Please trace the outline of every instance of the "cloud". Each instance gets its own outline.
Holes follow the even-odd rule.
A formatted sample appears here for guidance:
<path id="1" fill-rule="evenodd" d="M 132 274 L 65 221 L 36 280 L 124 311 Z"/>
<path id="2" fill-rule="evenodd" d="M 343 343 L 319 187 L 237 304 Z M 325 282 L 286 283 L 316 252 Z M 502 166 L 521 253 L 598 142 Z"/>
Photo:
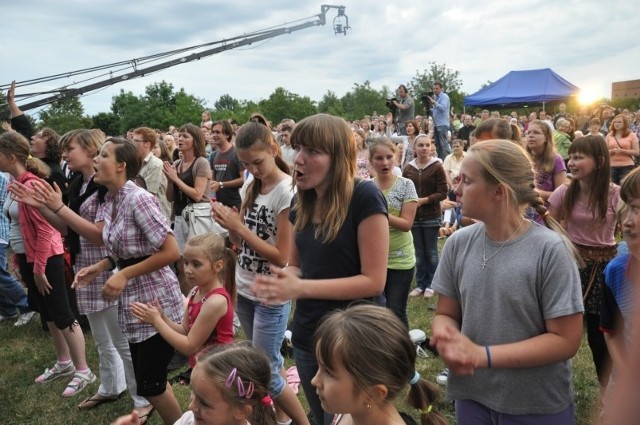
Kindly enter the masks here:
<path id="1" fill-rule="evenodd" d="M 141 94 L 147 85 L 163 80 L 207 100 L 210 106 L 225 92 L 238 99 L 257 100 L 268 97 L 278 86 L 318 101 L 329 89 L 341 97 L 356 84 L 369 80 L 375 88 L 390 87 L 409 82 L 413 76 L 435 62 L 460 72 L 463 92 L 474 93 L 488 80 L 495 81 L 511 70 L 551 68 L 576 85 L 596 85 L 603 96 L 609 96 L 611 81 L 637 78 L 638 37 L 640 32 L 634 18 L 635 2 L 628 0 L 603 5 L 600 1 L 590 0 L 557 2 L 549 0 L 525 0 L 514 2 L 488 0 L 480 4 L 470 0 L 439 2 L 343 0 L 351 29 L 348 36 L 334 35 L 332 27 L 336 11 L 328 11 L 326 24 L 226 52 L 110 87 L 82 98 L 87 114 L 110 110 L 111 97 L 123 90 Z M 94 2 L 71 0 L 63 3 L 40 0 L 26 0 L 4 8 L 2 33 L 3 59 L 0 84 L 7 84 L 14 78 L 19 81 L 146 56 L 184 47 L 225 39 L 319 14 L 321 3 L 247 0 L 221 1 L 194 0 L 169 2 L 111 0 Z M 48 89 L 82 80 L 76 78 L 20 89 L 26 91 Z"/>

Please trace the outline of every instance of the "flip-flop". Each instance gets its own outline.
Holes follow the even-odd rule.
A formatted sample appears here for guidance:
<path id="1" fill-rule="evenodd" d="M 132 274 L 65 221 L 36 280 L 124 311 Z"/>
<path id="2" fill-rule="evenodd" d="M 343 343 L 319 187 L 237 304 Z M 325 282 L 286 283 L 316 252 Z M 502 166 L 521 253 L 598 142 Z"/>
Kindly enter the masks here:
<path id="1" fill-rule="evenodd" d="M 83 410 L 89 410 L 97 407 L 103 404 L 111 403 L 117 401 L 121 396 L 121 394 L 115 397 L 111 397 L 97 398 L 95 397 L 103 397 L 96 394 L 89 397 L 84 400 L 78 405 L 78 409 Z"/>
<path id="2" fill-rule="evenodd" d="M 151 409 L 145 414 L 139 416 L 138 421 L 138 425 L 142 425 L 146 424 L 149 419 L 154 412 L 155 412 L 155 408 L 152 406 L 151 405 Z"/>

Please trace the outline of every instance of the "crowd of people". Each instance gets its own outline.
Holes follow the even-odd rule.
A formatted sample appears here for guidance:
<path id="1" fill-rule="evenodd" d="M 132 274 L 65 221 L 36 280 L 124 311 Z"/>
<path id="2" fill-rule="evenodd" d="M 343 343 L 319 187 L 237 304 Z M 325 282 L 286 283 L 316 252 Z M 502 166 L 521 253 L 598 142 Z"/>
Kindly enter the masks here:
<path id="1" fill-rule="evenodd" d="M 34 380 L 40 385 L 67 376 L 71 378 L 62 396 L 73 397 L 99 378 L 99 389 L 77 405 L 85 411 L 116 400 L 128 388 L 134 411 L 116 421 L 120 424 L 144 424 L 156 410 L 164 424 L 218 423 L 221 417 L 238 424 L 414 424 L 413 418 L 398 411 L 394 401 L 408 385 L 409 405 L 419 411 L 422 424 L 447 423 L 434 407 L 440 390 L 415 370 L 416 349 L 409 336 L 408 297 L 437 298 L 431 342 L 448 367 L 437 378 L 454 402 L 457 423 L 569 424 L 575 421 L 570 360 L 580 347 L 584 323 L 604 406 L 596 412 L 606 422 L 616 393 L 630 384 L 619 377 L 629 364 L 639 253 L 636 226 L 640 187 L 638 169 L 640 116 L 602 106 L 591 115 L 582 110 L 572 116 L 561 103 L 556 115 L 479 112 L 478 116 L 454 114 L 442 83 L 435 82 L 429 99 L 430 113 L 416 117 L 414 101 L 403 84 L 391 104 L 395 112 L 351 122 L 325 113 L 272 125 L 259 113 L 242 125 L 229 120 L 214 121 L 205 110 L 199 124 L 186 123 L 162 131 L 141 126 L 120 137 L 92 129 L 77 129 L 60 136 L 50 127 L 35 131 L 15 102 L 14 87 L 7 93 L 12 123 L 0 137 L 0 197 L 5 202 L 0 229 L 0 320 L 17 319 L 16 326 L 28 323 L 37 311 L 52 339 L 56 362 Z M 179 379 L 192 387 L 192 401 L 184 414 L 168 379 L 168 364 L 180 353 L 188 358 L 189 368 Z M 309 416 L 286 379 L 281 345 L 289 329 L 295 364 L 310 411 Z M 219 231 L 193 236 L 190 215 L 198 204 L 208 207 Z M 100 358 L 96 375 L 87 364 L 82 322 L 85 316 Z M 18 262 L 22 285 L 5 264 L 9 247 Z M 245 343 L 235 341 L 237 327 L 244 331 Z M 620 251 L 617 236 L 621 228 L 626 242 Z M 441 253 L 437 242 L 447 238 Z"/>

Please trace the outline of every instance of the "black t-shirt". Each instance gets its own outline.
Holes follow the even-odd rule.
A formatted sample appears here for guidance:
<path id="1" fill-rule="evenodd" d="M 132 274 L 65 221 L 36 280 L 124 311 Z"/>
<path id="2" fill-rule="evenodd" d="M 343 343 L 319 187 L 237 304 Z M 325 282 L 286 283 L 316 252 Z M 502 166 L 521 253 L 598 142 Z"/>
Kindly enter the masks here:
<path id="1" fill-rule="evenodd" d="M 235 145 L 232 148 L 223 153 L 217 150 L 211 155 L 210 163 L 214 180 L 218 182 L 226 182 L 241 177 L 241 173 L 242 167 L 237 155 Z M 239 188 L 226 188 L 216 191 L 217 202 L 229 207 L 235 207 L 239 209 L 241 205 L 241 200 Z"/>
<path id="2" fill-rule="evenodd" d="M 301 273 L 303 279 L 330 279 L 354 276 L 361 273 L 361 266 L 357 236 L 358 227 L 361 222 L 373 214 L 387 214 L 387 203 L 381 191 L 372 181 L 357 181 L 346 219 L 336 238 L 332 242 L 324 243 L 322 239 L 315 239 L 315 225 L 309 224 L 302 231 L 295 234 L 295 242 L 300 262 Z M 298 299 L 296 303 L 292 327 L 292 340 L 294 347 L 313 352 L 312 342 L 314 333 L 321 319 L 329 312 L 347 307 L 353 300 Z M 289 220 L 294 224 L 296 219 L 296 213 L 293 208 L 297 198 L 293 198 Z"/>

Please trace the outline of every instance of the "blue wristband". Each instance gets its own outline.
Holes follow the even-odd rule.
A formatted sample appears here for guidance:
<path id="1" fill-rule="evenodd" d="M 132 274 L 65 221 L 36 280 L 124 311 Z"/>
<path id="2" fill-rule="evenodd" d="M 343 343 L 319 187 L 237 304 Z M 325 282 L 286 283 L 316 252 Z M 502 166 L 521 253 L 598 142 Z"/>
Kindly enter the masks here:
<path id="1" fill-rule="evenodd" d="M 485 346 L 485 349 L 487 357 L 487 368 L 491 368 L 491 354 L 489 346 Z"/>

